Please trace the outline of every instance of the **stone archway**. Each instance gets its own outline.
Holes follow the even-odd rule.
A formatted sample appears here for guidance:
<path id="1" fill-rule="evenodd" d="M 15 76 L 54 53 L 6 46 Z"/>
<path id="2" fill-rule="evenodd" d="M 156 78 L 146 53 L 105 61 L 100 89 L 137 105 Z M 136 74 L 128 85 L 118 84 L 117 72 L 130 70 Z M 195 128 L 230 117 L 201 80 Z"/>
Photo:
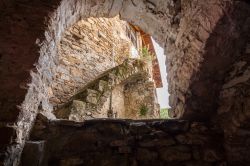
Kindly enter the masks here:
<path id="1" fill-rule="evenodd" d="M 25 139 L 27 138 L 38 109 L 39 104 L 42 108 L 50 109 L 47 96 L 49 92 L 48 88 L 52 82 L 53 68 L 56 64 L 57 45 L 64 31 L 80 19 L 92 16 L 97 17 L 112 17 L 120 13 L 121 18 L 133 24 L 138 26 L 143 30 L 153 36 L 165 48 L 167 56 L 168 75 L 171 103 L 170 103 L 177 117 L 181 117 L 185 109 L 187 118 L 196 118 L 205 120 L 209 113 L 218 107 L 217 99 L 215 98 L 219 91 L 227 70 L 227 66 L 234 60 L 234 56 L 227 56 L 230 58 L 224 63 L 224 55 L 228 53 L 220 50 L 219 46 L 228 47 L 233 46 L 235 39 L 240 38 L 243 40 L 235 46 L 234 53 L 236 56 L 243 46 L 245 38 L 245 33 L 249 30 L 239 28 L 246 24 L 246 20 L 249 15 L 249 10 L 244 2 L 238 1 L 194 1 L 190 2 L 172 1 L 131 1 L 127 0 L 121 1 L 117 0 L 95 1 L 75 1 L 59 0 L 51 2 L 41 1 L 31 1 L 33 2 L 5 1 L 0 3 L 1 16 L 0 33 L 3 38 L 0 39 L 1 47 L 0 53 L 1 73 L 0 77 L 1 81 L 1 118 L 0 116 L 1 124 L 0 133 L 8 133 L 1 140 L 3 152 L 1 155 L 7 164 L 17 163 Z M 219 78 L 210 78 L 223 63 L 224 66 Z M 220 30 L 229 25 L 233 27 L 228 33 L 224 34 Z M 212 86 L 215 91 L 211 95 L 207 95 L 207 89 Z M 218 54 L 220 55 L 219 62 L 215 66 L 211 67 Z M 206 112 L 202 112 L 203 107 L 207 107 L 207 102 L 211 102 L 211 107 L 205 108 Z M 222 38 L 229 35 L 227 42 L 229 43 L 221 42 Z M 216 82 L 214 85 L 209 82 Z M 197 87 L 202 90 L 197 91 Z M 16 109 L 16 105 L 21 106 Z"/>

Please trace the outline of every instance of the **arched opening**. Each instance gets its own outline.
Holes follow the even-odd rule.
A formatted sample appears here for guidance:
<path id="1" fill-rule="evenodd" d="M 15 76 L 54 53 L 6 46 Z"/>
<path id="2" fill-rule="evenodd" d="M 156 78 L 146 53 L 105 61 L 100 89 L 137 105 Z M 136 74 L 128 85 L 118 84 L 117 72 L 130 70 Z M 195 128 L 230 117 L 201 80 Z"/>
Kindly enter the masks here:
<path id="1" fill-rule="evenodd" d="M 23 13 L 20 11 L 20 16 L 26 24 L 27 21 L 34 22 L 33 18 L 29 16 L 33 13 L 37 13 L 36 18 L 36 25 L 33 27 L 35 32 L 29 41 L 31 43 L 25 47 L 24 43 L 21 43 L 19 47 L 27 48 L 30 45 L 29 51 L 26 56 L 32 56 L 32 61 L 26 61 L 28 68 L 27 76 L 22 79 L 20 75 L 20 80 L 16 81 L 17 86 L 22 85 L 21 88 L 22 95 L 16 92 L 5 96 L 7 98 L 11 98 L 16 95 L 19 95 L 20 99 L 13 102 L 12 105 L 20 105 L 21 112 L 19 113 L 14 121 L 17 119 L 17 127 L 6 127 L 11 130 L 10 135 L 6 136 L 6 141 L 12 141 L 17 143 L 9 146 L 7 142 L 6 146 L 10 151 L 5 158 L 5 163 L 17 163 L 20 154 L 25 140 L 28 136 L 36 116 L 39 110 L 53 110 L 50 103 L 49 98 L 51 93 L 50 89 L 53 82 L 53 76 L 56 74 L 55 69 L 58 62 L 57 53 L 57 47 L 65 30 L 81 19 L 93 16 L 104 17 L 112 17 L 120 13 L 122 19 L 127 21 L 139 27 L 143 30 L 151 35 L 154 33 L 154 37 L 163 47 L 165 42 L 163 24 L 158 22 L 157 17 L 161 17 L 161 14 L 154 16 L 147 7 L 153 5 L 149 3 L 145 4 L 141 2 L 137 4 L 131 4 L 132 2 L 113 1 L 97 2 L 93 1 L 89 2 L 79 1 L 78 2 L 72 1 L 65 1 L 57 2 L 53 2 L 48 5 L 39 3 L 35 3 L 32 5 L 34 9 Z M 31 30 L 23 28 L 25 33 L 21 31 L 20 36 L 24 39 L 26 38 Z M 11 85 L 8 87 L 2 86 L 3 92 L 4 93 L 13 88 Z M 29 71 L 35 63 L 35 66 L 30 74 L 32 79 L 28 79 Z M 23 4 L 10 4 L 10 6 L 15 5 L 22 10 Z M 17 133 L 17 137 L 12 135 L 12 131 Z M 148 18 L 144 21 L 142 21 L 144 17 Z M 6 124 L 10 123 L 8 118 Z M 28 1 L 25 5 L 29 6 Z M 2 6 L 6 6 L 5 2 Z M 8 12 L 12 12 L 11 8 Z M 133 17 L 136 15 L 141 17 Z M 50 114 L 48 117 L 54 116 Z M 18 78 L 13 76 L 13 79 Z M 148 24 L 152 24 L 149 27 Z M 46 19 L 44 23 L 44 18 Z"/>
<path id="2" fill-rule="evenodd" d="M 117 138 L 121 138 L 118 131 L 130 131 L 132 136 L 148 134 L 167 140 L 167 134 L 171 135 L 171 140 L 176 140 L 169 145 L 183 145 L 186 147 L 173 147 L 168 150 L 168 143 L 154 145 L 160 146 L 161 152 L 156 151 L 151 159 L 156 160 L 161 159 L 160 164 L 179 162 L 195 162 L 190 160 L 198 156 L 192 154 L 196 152 L 202 155 L 195 163 L 222 163 L 229 158 L 217 154 L 225 153 L 225 148 L 221 151 L 214 146 L 223 139 L 222 133 L 218 133 L 213 130 L 217 123 L 213 123 L 214 118 L 217 114 L 217 108 L 222 108 L 219 101 L 225 99 L 219 97 L 230 67 L 240 54 L 242 49 L 246 44 L 247 33 L 249 29 L 249 6 L 243 1 L 227 1 L 219 2 L 215 0 L 208 2 L 154 1 L 121 1 L 117 0 L 95 1 L 58 1 L 49 2 L 31 1 L 21 2 L 0 2 L 1 9 L 6 8 L 1 21 L 1 35 L 4 37 L 0 39 L 2 48 L 0 54 L 1 71 L 5 71 L 1 75 L 1 108 L 4 116 L 0 117 L 1 122 L 0 133 L 7 133 L 1 139 L 1 161 L 8 165 L 17 164 L 23 147 L 32 127 L 37 114 L 41 110 L 47 110 L 52 111 L 50 97 L 53 84 L 53 78 L 58 72 L 54 69 L 58 66 L 57 48 L 66 30 L 80 20 L 92 17 L 113 17 L 118 14 L 126 21 L 141 28 L 145 32 L 152 36 L 166 51 L 167 64 L 170 98 L 170 104 L 172 108 L 173 117 L 202 121 L 203 123 L 175 121 L 144 123 L 136 123 L 128 121 L 122 122 L 113 121 L 108 128 L 103 122 L 99 122 L 98 132 L 103 133 L 104 127 L 107 131 L 112 128 L 110 135 L 115 134 Z M 140 152 L 131 150 L 125 144 L 115 143 L 121 153 Z M 43 128 L 48 124 L 56 124 L 61 125 L 62 121 L 48 121 L 39 126 Z M 203 139 L 194 142 L 190 138 L 198 132 Z M 203 141 L 216 133 L 220 140 Z M 239 115 L 237 122 L 242 122 L 244 127 L 248 126 Z M 235 123 L 234 117 L 230 116 L 235 109 L 226 114 Z M 96 139 L 94 148 L 102 144 Z M 231 27 L 227 32 L 223 33 L 224 27 Z M 70 128 L 83 125 L 74 123 Z M 142 154 L 148 154 L 146 149 L 142 149 Z M 178 156 L 164 157 L 174 153 Z M 65 129 L 71 123 L 62 125 Z M 66 162 L 76 160 L 61 161 L 61 159 L 54 161 Z M 121 124 L 127 127 L 116 128 Z M 81 146 L 78 143 L 71 147 Z M 218 76 L 213 77 L 218 70 Z M 92 127 L 92 121 L 87 123 Z M 75 130 L 69 131 L 74 135 Z M 201 152 L 197 148 L 206 150 Z M 136 159 L 140 163 L 140 156 Z M 228 57 L 223 56 L 229 52 Z M 143 131 L 138 130 L 142 126 Z M 139 147 L 136 143 L 133 147 Z M 158 134 L 153 133 L 156 129 Z M 12 20 L 6 22 L 2 20 Z M 247 108 L 247 103 L 243 103 Z M 214 145 L 209 147 L 204 145 Z M 213 90 L 208 91 L 209 87 Z M 30 79 L 30 70 L 32 70 Z"/>
<path id="3" fill-rule="evenodd" d="M 157 98 L 156 88 L 160 88 L 164 85 L 162 81 L 167 76 L 162 74 L 163 78 L 161 77 L 159 62 L 155 47 L 152 38 L 139 28 L 124 21 L 120 20 L 119 16 L 112 18 L 95 18 L 91 17 L 85 20 L 80 20 L 65 31 L 57 48 L 58 51 L 56 56 L 57 62 L 55 70 L 55 74 L 52 78 L 53 82 L 49 88 L 50 94 L 49 98 L 50 104 L 53 110 L 44 109 L 40 112 L 49 118 L 54 118 L 81 121 L 96 118 L 142 119 L 160 119 L 160 107 Z M 167 97 L 162 101 L 167 102 Z M 161 70 L 167 70 L 163 67 Z M 162 51 L 161 56 L 164 56 Z M 162 93 L 168 93 L 167 91 Z"/>

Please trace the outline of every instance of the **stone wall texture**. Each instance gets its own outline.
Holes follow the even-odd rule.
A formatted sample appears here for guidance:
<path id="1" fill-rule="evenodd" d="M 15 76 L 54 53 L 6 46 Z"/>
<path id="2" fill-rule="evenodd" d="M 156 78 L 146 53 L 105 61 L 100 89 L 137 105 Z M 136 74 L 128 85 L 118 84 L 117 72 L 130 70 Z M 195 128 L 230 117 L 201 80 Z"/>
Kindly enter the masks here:
<path id="1" fill-rule="evenodd" d="M 53 111 L 57 118 L 62 119 L 74 120 L 79 122 L 90 119 L 97 118 L 116 118 L 129 119 L 152 118 L 159 118 L 159 105 L 156 97 L 155 88 L 155 84 L 152 78 L 152 74 L 150 74 L 152 69 L 145 61 L 138 59 L 127 59 L 121 64 L 109 70 L 108 70 L 84 87 L 68 101 Z"/>
<path id="2" fill-rule="evenodd" d="M 124 90 L 124 96 L 125 114 L 125 118 L 132 119 L 153 119 L 160 118 L 160 109 L 159 105 L 157 101 L 156 93 L 155 84 L 152 80 L 144 78 L 142 79 L 136 79 L 132 81 L 125 85 Z"/>
<path id="3" fill-rule="evenodd" d="M 236 131 L 238 127 L 242 127 L 242 124 L 247 123 L 249 116 L 249 109 L 250 99 L 249 101 L 250 94 L 249 90 L 250 72 L 249 61 L 250 63 L 249 39 L 241 55 L 239 55 L 237 59 L 231 67 L 226 78 L 220 93 L 220 106 L 217 111 L 218 115 L 218 119 L 224 119 L 219 121 L 227 133 L 232 133 Z"/>
<path id="4" fill-rule="evenodd" d="M 179 31 L 173 45 L 167 45 L 170 52 L 167 57 L 167 65 L 169 69 L 168 78 L 170 85 L 170 93 L 175 94 L 170 96 L 170 105 L 174 106 L 175 112 L 177 117 L 183 113 L 184 113 L 183 118 L 206 120 L 211 116 L 216 113 L 219 104 L 218 101 L 219 92 L 229 69 L 244 47 L 245 42 L 247 38 L 246 35 L 249 30 L 249 26 L 248 22 L 249 16 L 249 10 L 237 2 L 235 5 L 231 6 L 231 2 L 219 1 L 210 2 L 200 1 L 196 3 L 194 0 L 191 4 L 186 3 L 187 7 L 181 8 L 181 13 L 185 13 L 183 17 L 179 20 Z M 195 8 L 190 8 L 190 4 L 197 5 Z M 180 4 L 185 6 L 185 2 Z M 203 4 L 207 6 L 204 8 Z"/>
<path id="5" fill-rule="evenodd" d="M 50 100 L 53 105 L 56 105 L 64 103 L 72 96 L 88 83 L 92 81 L 101 74 L 107 70 L 110 69 L 123 61 L 124 59 L 129 57 L 130 51 L 131 42 L 126 35 L 126 27 L 128 24 L 124 21 L 120 20 L 118 16 L 114 18 L 89 18 L 86 20 L 82 20 L 78 22 L 73 26 L 68 29 L 64 34 L 59 46 L 58 57 L 58 64 L 55 69 L 56 73 L 51 89 L 52 92 Z M 114 65 L 113 62 L 113 55 L 114 57 Z"/>
<path id="6" fill-rule="evenodd" d="M 243 89 L 248 88 L 248 63 L 243 54 L 248 55 L 249 14 L 250 15 L 249 1 L 245 0 L 155 0 L 142 1 L 136 0 L 132 1 L 126 0 L 107 0 L 103 1 L 95 0 L 62 0 L 46 1 L 36 0 L 30 1 L 8 0 L 1 0 L 0 5 L 0 114 L 0 165 L 18 165 L 19 160 L 25 141 L 29 136 L 32 125 L 39 110 L 51 110 L 50 96 L 53 85 L 57 84 L 53 79 L 58 71 L 54 70 L 58 64 L 59 47 L 62 37 L 66 30 L 79 21 L 91 17 L 113 17 L 119 14 L 122 19 L 140 27 L 143 31 L 153 36 L 156 40 L 165 50 L 169 84 L 171 112 L 173 117 L 181 117 L 187 119 L 193 119 L 207 123 L 215 123 L 219 122 L 220 126 L 233 123 L 231 128 L 235 131 L 223 137 L 225 143 L 229 145 L 226 152 L 229 165 L 249 165 L 247 149 L 247 140 L 249 129 L 246 116 L 249 112 L 248 91 Z M 227 85 L 233 85 L 236 93 L 230 92 L 235 99 L 229 109 L 225 107 L 225 101 L 231 98 L 230 94 L 223 96 L 223 92 L 226 92 Z M 223 116 L 218 116 L 223 112 L 228 112 L 228 123 L 223 123 Z M 230 76 L 229 71 L 233 72 L 233 67 L 241 70 L 238 75 Z M 236 82 L 243 82 L 236 86 L 233 77 L 237 77 Z M 234 158 L 242 161 L 240 163 L 236 161 L 229 161 Z M 228 127 L 222 128 L 223 131 L 228 131 Z M 230 111 L 222 111 L 223 107 Z M 244 111 L 242 115 L 239 110 Z"/>
<path id="7" fill-rule="evenodd" d="M 35 157 L 23 158 L 23 165 L 30 163 L 38 163 L 34 159 L 39 158 L 42 165 L 55 165 L 66 166 L 87 165 L 91 166 L 104 165 L 115 166 L 119 165 L 126 166 L 149 166 L 158 165 L 162 166 L 167 165 L 194 165 L 196 166 L 205 165 L 209 166 L 226 164 L 222 146 L 221 133 L 213 130 L 211 126 L 207 126 L 203 123 L 197 122 L 165 120 L 157 121 L 153 121 L 147 120 L 143 121 L 107 120 L 90 120 L 83 123 L 67 122 L 58 120 L 54 121 L 49 121 L 44 117 L 39 115 L 35 125 L 29 142 L 26 147 L 23 155 L 26 156 L 32 151 Z M 43 148 L 39 151 L 36 150 L 39 144 L 34 142 L 39 142 L 43 144 Z"/>

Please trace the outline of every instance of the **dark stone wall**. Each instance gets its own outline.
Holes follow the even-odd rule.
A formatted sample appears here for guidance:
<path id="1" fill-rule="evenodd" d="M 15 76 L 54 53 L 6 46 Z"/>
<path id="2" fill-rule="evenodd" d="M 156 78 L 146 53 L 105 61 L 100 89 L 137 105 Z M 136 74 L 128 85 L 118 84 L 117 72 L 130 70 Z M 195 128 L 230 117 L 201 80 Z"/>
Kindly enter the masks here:
<path id="1" fill-rule="evenodd" d="M 63 166 L 84 165 L 93 166 L 95 165 L 102 166 L 106 165 L 111 166 L 115 166 L 119 165 L 124 166 L 150 166 L 157 165 L 161 166 L 166 165 L 176 166 L 187 165 L 207 165 L 205 166 L 219 165 L 225 163 L 225 159 L 221 132 L 203 123 L 180 120 L 143 120 L 138 121 L 126 120 L 114 120 L 110 119 L 96 120 L 90 120 L 80 123 L 59 120 L 57 121 L 49 121 L 41 115 L 39 115 L 35 124 L 29 141 L 26 145 L 23 156 L 36 153 L 41 156 L 41 151 L 31 150 L 38 146 L 44 145 L 43 154 L 44 158 L 40 158 L 42 165 L 58 165 Z M 28 162 L 32 163 L 34 159 L 25 157 L 23 160 L 23 165 Z M 40 145 L 34 142 L 42 141 Z M 38 157 L 32 157 L 36 159 Z"/>
<path id="2" fill-rule="evenodd" d="M 120 14 L 121 18 L 139 27 L 150 35 L 154 36 L 161 45 L 165 47 L 167 55 L 168 76 L 170 93 L 170 104 L 173 109 L 174 116 L 179 117 L 183 115 L 187 119 L 195 119 L 201 121 L 207 121 L 213 118 L 220 103 L 219 95 L 227 76 L 226 72 L 237 58 L 245 44 L 246 35 L 249 30 L 245 25 L 249 25 L 249 5 L 246 1 L 222 0 L 196 0 L 192 1 L 168 0 L 149 1 L 109 0 L 101 1 L 97 0 L 85 1 L 71 0 L 56 0 L 52 1 L 42 0 L 1 0 L 0 5 L 0 127 L 0 165 L 17 165 L 20 154 L 38 111 L 38 106 L 49 108 L 48 89 L 53 81 L 53 67 L 57 65 L 57 60 L 55 56 L 57 52 L 57 46 L 64 31 L 80 19 L 95 16 L 109 17 Z M 232 119 L 232 123 L 237 123 L 236 126 L 248 126 L 245 121 Z M 248 107 L 244 94 L 239 103 L 243 103 L 243 108 Z M 232 108 L 232 112 L 239 112 Z"/>
<path id="3" fill-rule="evenodd" d="M 191 119 L 193 118 L 203 120 L 207 120 L 209 117 L 214 118 L 216 111 L 221 104 L 219 100 L 220 90 L 221 90 L 229 71 L 232 67 L 235 62 L 239 60 L 242 53 L 245 48 L 246 41 L 248 40 L 248 36 L 250 29 L 249 18 L 250 20 L 250 11 L 248 5 L 237 4 L 234 6 L 228 8 L 226 14 L 225 12 L 218 22 L 214 30 L 210 35 L 207 41 L 206 45 L 204 49 L 204 54 L 203 58 L 206 60 L 201 63 L 199 71 L 193 75 L 192 80 L 193 80 L 189 88 L 192 93 L 188 98 L 187 102 L 187 106 L 184 113 L 183 117 L 187 119 Z"/>
<path id="4" fill-rule="evenodd" d="M 30 123 L 31 119 L 35 117 L 34 108 L 38 106 L 34 103 L 30 110 L 30 115 L 27 111 L 24 115 L 19 107 L 25 99 L 31 78 L 30 73 L 32 71 L 36 71 L 34 64 L 37 63 L 39 56 L 39 46 L 37 42 L 37 39 L 43 40 L 46 27 L 46 23 L 45 18 L 50 11 L 54 9 L 52 6 L 57 4 L 55 1 L 51 2 L 51 6 L 48 6 L 45 2 L 37 0 L 32 1 L 2 0 L 0 3 L 0 74 L 0 147 L 0 165 L 3 165 L 2 161 L 8 156 L 5 163 L 8 165 L 11 163 L 16 164 L 18 159 L 18 155 L 22 148 L 19 143 L 26 138 L 23 133 L 27 133 L 28 127 L 27 123 Z M 22 123 L 17 123 L 18 119 L 22 119 Z M 18 129 L 22 132 L 17 131 Z"/>

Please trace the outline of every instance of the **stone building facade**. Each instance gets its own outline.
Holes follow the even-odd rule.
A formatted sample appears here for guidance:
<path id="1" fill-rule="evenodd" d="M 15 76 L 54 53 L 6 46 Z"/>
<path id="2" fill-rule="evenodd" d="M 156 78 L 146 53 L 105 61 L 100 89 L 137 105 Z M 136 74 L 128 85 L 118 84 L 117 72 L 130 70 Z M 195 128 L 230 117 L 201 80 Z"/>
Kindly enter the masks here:
<path id="1" fill-rule="evenodd" d="M 55 113 L 57 118 L 61 118 L 80 121 L 93 118 L 107 118 L 109 109 L 115 110 L 112 118 L 130 118 L 134 119 L 143 118 L 159 118 L 159 108 L 155 91 L 156 85 L 153 79 L 153 72 L 151 62 L 157 60 L 151 39 L 149 39 L 150 42 L 143 40 L 147 34 L 143 33 L 140 29 L 133 26 L 122 20 L 118 16 L 113 18 L 89 18 L 86 20 L 82 20 L 66 31 L 59 45 L 58 58 L 58 67 L 55 69 L 57 74 L 52 78 L 56 80 L 51 87 L 51 94 L 50 102 L 54 110 L 51 114 L 49 110 L 42 110 L 43 114 L 51 118 L 55 118 L 52 113 Z M 151 48 L 150 54 L 155 55 L 148 62 L 149 75 L 147 74 L 142 78 L 134 76 L 126 65 L 123 72 L 117 73 L 123 76 L 118 84 L 112 85 L 112 99 L 109 92 L 100 91 L 101 84 L 112 84 L 112 80 L 107 81 L 106 78 L 100 83 L 100 75 L 104 75 L 113 74 L 116 66 L 123 64 L 128 64 L 125 61 L 130 58 L 141 59 L 141 49 L 146 46 Z M 72 101 L 71 97 L 84 91 L 86 84 L 99 84 L 88 91 L 88 95 L 87 99 L 81 98 Z M 130 82 L 134 82 L 139 93 L 131 93 L 134 87 L 124 79 L 129 79 L 124 75 L 131 75 Z M 144 106 L 147 110 L 145 115 L 140 115 L 141 103 L 148 103 Z M 127 102 L 128 97 L 131 99 L 136 99 L 136 102 Z M 141 66 L 134 65 L 134 69 Z M 69 106 L 69 102 L 73 102 L 71 106 Z M 117 74 L 113 77 L 119 77 Z M 156 65 L 154 68 L 160 67 Z M 111 91 L 109 87 L 107 90 Z"/>
<path id="2" fill-rule="evenodd" d="M 67 119 L 77 121 L 82 121 L 97 118 L 121 118 L 130 119 L 153 118 L 159 118 L 159 105 L 156 100 L 155 85 L 153 80 L 152 82 L 151 67 L 147 63 L 139 59 L 127 59 L 121 64 L 107 71 L 84 87 L 81 91 L 76 94 L 67 102 L 53 111 L 57 118 L 62 119 Z"/>
<path id="3" fill-rule="evenodd" d="M 57 71 L 55 77 L 58 81 L 55 81 L 55 83 L 52 87 L 53 94 L 50 100 L 53 104 L 60 104 L 65 102 L 85 85 L 94 79 L 107 70 L 110 69 L 120 63 L 129 56 L 130 40 L 126 37 L 125 30 L 127 23 L 119 19 L 119 17 L 118 17 L 108 19 L 106 18 L 89 18 L 86 20 L 80 20 L 77 24 L 70 28 L 65 32 L 63 37 L 59 45 L 58 60 L 59 66 L 58 64 Z M 115 60 L 113 65 L 112 59 L 114 55 Z M 76 86 L 79 89 L 75 89 Z M 64 85 L 67 84 L 67 87 Z"/>
<path id="4" fill-rule="evenodd" d="M 30 1 L 8 0 L 1 0 L 0 5 L 0 134 L 0 165 L 8 166 L 19 165 L 24 147 L 31 147 L 39 152 L 43 139 L 54 153 L 49 158 L 53 165 L 65 165 L 69 163 L 81 164 L 85 161 L 90 162 L 89 165 L 99 165 L 111 162 L 128 163 L 127 165 L 151 165 L 156 163 L 160 165 L 213 165 L 246 166 L 250 165 L 249 155 L 249 83 L 248 70 L 250 18 L 250 4 L 248 0 L 151 0 L 143 1 L 135 0 L 131 1 L 127 0 L 60 0 L 46 1 L 34 0 Z M 66 120 L 50 120 L 35 127 L 35 120 L 40 110 L 52 110 L 49 100 L 58 102 L 56 98 L 52 100 L 51 90 L 54 84 L 58 84 L 54 78 L 57 72 L 59 46 L 66 31 L 80 20 L 92 17 L 113 17 L 120 14 L 121 19 L 141 28 L 145 32 L 151 35 L 165 49 L 169 84 L 171 113 L 173 117 L 185 119 L 188 121 L 177 119 L 160 123 L 153 119 L 150 123 L 137 123 L 137 121 L 121 120 L 112 121 L 90 120 L 82 123 L 78 123 Z M 146 144 L 140 144 L 145 139 L 147 147 L 142 148 Z M 101 151 L 106 156 L 99 156 Z M 168 139 L 176 141 L 171 143 Z M 29 155 L 35 154 L 33 150 Z M 80 87 L 72 87 L 76 90 Z M 35 136 L 34 131 L 38 131 Z"/>
<path id="5" fill-rule="evenodd" d="M 134 119 L 145 119 L 160 118 L 159 112 L 160 114 L 159 106 L 157 102 L 154 102 L 157 97 L 155 91 L 156 91 L 154 82 L 149 80 L 146 78 L 142 79 L 136 79 L 125 85 L 124 94 L 124 103 L 126 107 L 125 108 L 125 118 Z"/>

